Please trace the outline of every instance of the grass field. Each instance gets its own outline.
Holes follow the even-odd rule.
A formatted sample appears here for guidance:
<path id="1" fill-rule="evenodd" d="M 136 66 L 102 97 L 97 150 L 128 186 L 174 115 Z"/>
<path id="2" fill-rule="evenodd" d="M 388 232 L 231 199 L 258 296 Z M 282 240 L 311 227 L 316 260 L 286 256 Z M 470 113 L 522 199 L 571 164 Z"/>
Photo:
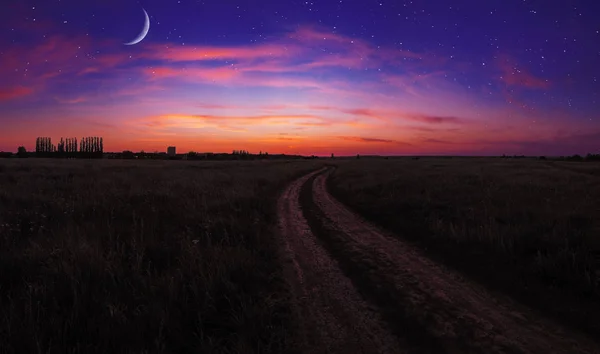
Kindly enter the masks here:
<path id="1" fill-rule="evenodd" d="M 537 309 L 591 333 L 599 333 L 600 326 L 600 163 L 554 162 L 531 159 L 469 158 L 397 158 L 393 159 L 366 159 L 337 162 L 339 167 L 330 182 L 330 189 L 336 197 L 369 219 L 413 242 L 435 258 L 458 269 L 492 288 L 506 293 Z"/>
<path id="2" fill-rule="evenodd" d="M 278 248 L 275 203 L 278 192 L 293 178 L 331 162 L 338 166 L 328 186 L 336 197 L 366 217 L 421 247 L 426 253 L 495 290 L 504 292 L 532 307 L 591 333 L 600 332 L 600 164 L 526 159 L 441 158 L 392 158 L 388 159 L 365 158 L 299 161 L 238 161 L 208 162 L 175 161 L 0 159 L 0 353 L 201 352 L 272 353 L 293 352 L 296 328 L 286 283 L 282 277 Z"/>
<path id="3" fill-rule="evenodd" d="M 0 353 L 38 353 L 196 352 L 268 352 L 279 353 L 292 351 L 293 324 L 277 257 L 275 202 L 276 193 L 293 177 L 315 169 L 320 161 L 274 162 L 212 162 L 7 159 L 0 162 Z"/>

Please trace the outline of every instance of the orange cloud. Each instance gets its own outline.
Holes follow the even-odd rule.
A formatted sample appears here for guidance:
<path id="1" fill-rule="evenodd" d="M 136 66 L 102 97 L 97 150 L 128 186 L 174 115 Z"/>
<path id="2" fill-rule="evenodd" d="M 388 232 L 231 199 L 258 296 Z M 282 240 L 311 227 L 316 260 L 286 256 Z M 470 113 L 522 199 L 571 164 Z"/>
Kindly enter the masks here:
<path id="1" fill-rule="evenodd" d="M 297 122 L 299 123 L 295 123 L 295 125 L 307 127 L 312 127 L 329 126 L 333 124 L 330 122 Z"/>
<path id="2" fill-rule="evenodd" d="M 245 131 L 249 126 L 266 125 L 264 126 L 283 125 L 314 126 L 322 126 L 329 125 L 325 118 L 312 115 L 278 115 L 240 116 L 197 115 L 175 114 L 168 114 L 166 115 L 156 116 L 149 119 L 143 119 L 141 123 L 152 128 L 204 128 L 208 127 L 231 131 Z"/>
<path id="3" fill-rule="evenodd" d="M 306 129 L 315 128 L 313 132 L 319 132 L 321 128 L 345 127 L 354 129 L 359 128 L 364 129 L 374 127 L 371 125 L 363 122 L 353 121 L 341 121 L 331 118 L 315 115 L 305 114 L 291 115 L 287 114 L 277 115 L 263 115 L 243 116 L 192 114 L 165 114 L 139 119 L 130 123 L 134 126 L 148 129 L 156 134 L 173 129 L 200 129 L 209 128 L 232 132 L 247 132 L 250 130 L 257 132 L 264 128 L 279 126 L 286 129 L 302 130 Z"/>

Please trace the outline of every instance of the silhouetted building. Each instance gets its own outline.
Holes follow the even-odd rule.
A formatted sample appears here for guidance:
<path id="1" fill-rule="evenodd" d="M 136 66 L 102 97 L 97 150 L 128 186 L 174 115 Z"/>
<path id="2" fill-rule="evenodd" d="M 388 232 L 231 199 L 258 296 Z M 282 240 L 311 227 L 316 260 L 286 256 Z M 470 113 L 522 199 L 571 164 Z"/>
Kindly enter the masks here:
<path id="1" fill-rule="evenodd" d="M 167 149 L 167 155 L 171 156 L 175 156 L 176 154 L 176 147 L 174 146 L 169 146 Z"/>

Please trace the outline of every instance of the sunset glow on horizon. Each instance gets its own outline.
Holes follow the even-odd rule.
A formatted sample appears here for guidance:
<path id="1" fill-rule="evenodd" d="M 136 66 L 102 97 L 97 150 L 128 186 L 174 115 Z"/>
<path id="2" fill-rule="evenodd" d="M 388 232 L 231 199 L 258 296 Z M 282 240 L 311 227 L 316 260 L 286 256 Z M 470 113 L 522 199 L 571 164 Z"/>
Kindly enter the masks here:
<path id="1" fill-rule="evenodd" d="M 567 1 L 536 9 L 536 2 L 486 3 L 474 1 L 433 1 L 424 6 L 411 2 L 360 1 L 313 2 L 266 2 L 252 6 L 232 1 L 115 1 L 7 1 L 1 8 L 0 68 L 0 151 L 15 151 L 20 144 L 33 151 L 37 136 L 66 137 L 103 136 L 105 151 L 164 151 L 173 144 L 179 152 L 230 152 L 235 149 L 291 154 L 472 155 L 524 154 L 529 155 L 562 155 L 600 152 L 600 119 L 598 97 L 600 90 L 600 28 L 594 15 L 600 12 L 598 3 L 582 2 L 576 7 Z M 136 37 L 143 25 L 142 7 L 149 13 L 151 28 L 146 38 L 133 46 L 122 45 Z"/>

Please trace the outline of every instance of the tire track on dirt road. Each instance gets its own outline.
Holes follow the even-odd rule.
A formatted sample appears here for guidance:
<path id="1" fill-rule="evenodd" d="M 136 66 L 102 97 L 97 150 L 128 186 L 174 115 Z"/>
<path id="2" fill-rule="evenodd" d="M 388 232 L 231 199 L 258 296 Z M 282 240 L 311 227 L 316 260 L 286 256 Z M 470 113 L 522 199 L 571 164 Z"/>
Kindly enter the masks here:
<path id="1" fill-rule="evenodd" d="M 301 187 L 312 177 L 324 171 L 320 170 L 311 173 L 292 182 L 282 193 L 277 206 L 285 258 L 287 267 L 285 272 L 291 285 L 295 308 L 295 316 L 299 319 L 300 341 L 300 351 L 307 353 L 408 353 L 401 340 L 390 334 L 381 318 L 380 314 L 361 298 L 351 282 L 341 271 L 337 263 L 323 248 L 313 234 L 300 208 L 299 195 Z"/>
<path id="2" fill-rule="evenodd" d="M 329 252 L 329 259 L 338 263 L 345 274 L 351 279 L 357 292 L 383 312 L 393 316 L 382 316 L 392 330 L 410 344 L 410 337 L 429 338 L 433 344 L 441 342 L 445 353 L 600 353 L 600 346 L 585 336 L 563 327 L 502 295 L 493 295 L 481 286 L 468 281 L 457 274 L 430 260 L 408 244 L 367 222 L 332 197 L 327 191 L 326 181 L 333 168 L 309 174 L 295 183 L 295 188 L 302 188 L 301 201 L 308 224 L 311 239 L 318 238 Z M 296 252 L 297 259 L 301 260 L 312 255 L 295 251 L 293 244 L 290 252 Z M 324 282 L 319 291 L 325 295 L 330 290 Z M 298 237 L 288 233 L 288 237 Z"/>

